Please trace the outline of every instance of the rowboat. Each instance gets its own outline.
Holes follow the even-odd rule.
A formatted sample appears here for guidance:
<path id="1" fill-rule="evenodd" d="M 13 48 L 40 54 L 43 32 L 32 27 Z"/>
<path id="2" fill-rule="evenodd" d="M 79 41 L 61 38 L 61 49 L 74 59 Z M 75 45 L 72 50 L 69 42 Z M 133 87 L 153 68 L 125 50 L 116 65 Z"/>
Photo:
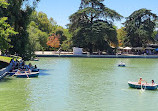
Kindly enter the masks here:
<path id="1" fill-rule="evenodd" d="M 16 74 L 18 70 L 17 68 L 16 70 L 14 70 L 11 72 L 7 72 L 7 75 L 11 76 Z M 24 69 L 23 71 L 20 71 L 21 73 L 25 73 Z"/>
<path id="2" fill-rule="evenodd" d="M 11 76 L 15 74 L 17 72 L 7 72 L 7 75 Z"/>
<path id="3" fill-rule="evenodd" d="M 34 61 L 39 61 L 39 59 L 37 58 L 35 58 Z"/>
<path id="4" fill-rule="evenodd" d="M 32 72 L 30 73 L 26 72 L 28 73 L 23 73 L 19 74 L 17 73 L 13 75 L 16 76 L 18 78 L 27 78 L 30 77 L 28 78 L 34 77 L 38 77 L 39 73 L 40 72 Z"/>
<path id="5" fill-rule="evenodd" d="M 155 85 L 150 84 L 146 83 L 148 84 L 144 83 L 142 84 L 138 84 L 138 82 L 128 82 L 129 87 L 139 89 L 144 88 L 142 89 L 151 90 L 156 90 L 158 86 L 158 84 L 153 84 Z"/>
<path id="6" fill-rule="evenodd" d="M 126 67 L 125 63 L 121 63 L 117 65 L 119 66 L 117 67 Z"/>
<path id="7" fill-rule="evenodd" d="M 11 76 L 15 74 L 18 70 L 19 69 L 16 69 L 11 72 L 7 72 L 7 75 Z"/>

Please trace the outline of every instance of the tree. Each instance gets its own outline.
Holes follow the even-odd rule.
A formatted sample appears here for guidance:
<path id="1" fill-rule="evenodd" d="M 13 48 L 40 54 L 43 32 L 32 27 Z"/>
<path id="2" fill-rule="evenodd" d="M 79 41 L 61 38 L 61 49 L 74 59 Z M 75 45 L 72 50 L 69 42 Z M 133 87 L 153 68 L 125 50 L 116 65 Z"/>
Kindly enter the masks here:
<path id="1" fill-rule="evenodd" d="M 60 46 L 60 41 L 59 40 L 60 36 L 58 35 L 52 34 L 48 39 L 47 45 L 54 48 L 59 48 Z"/>
<path id="2" fill-rule="evenodd" d="M 42 12 L 33 11 L 31 17 L 30 16 L 31 21 L 30 26 L 29 24 L 28 30 L 30 42 L 33 45 L 29 45 L 30 47 L 34 46 L 35 48 L 34 52 L 36 50 L 49 50 L 49 48 L 47 44 L 46 44 L 48 40 L 48 35 L 50 35 L 50 33 L 56 33 L 57 30 L 56 30 L 58 26 L 57 27 L 56 23 L 52 17 L 49 20 L 46 14 Z M 63 36 L 63 33 L 61 32 L 58 33 L 62 35 L 60 36 Z M 33 42 L 34 40 L 34 44 Z"/>
<path id="3" fill-rule="evenodd" d="M 49 35 L 51 33 L 52 29 L 56 24 L 56 23 L 53 18 L 48 19 L 47 15 L 46 14 L 42 12 L 38 12 L 34 11 L 31 16 L 31 21 L 34 21 L 38 27 L 42 32 L 47 32 Z"/>
<path id="4" fill-rule="evenodd" d="M 52 30 L 52 33 L 56 33 L 55 34 L 60 36 L 59 39 L 61 46 L 61 50 L 63 50 L 67 51 L 72 49 L 72 35 L 69 31 L 69 30 L 64 28 L 61 26 L 56 25 Z"/>
<path id="5" fill-rule="evenodd" d="M 112 24 L 113 20 L 120 20 L 122 16 L 113 10 L 110 9 L 106 7 L 103 3 L 104 0 L 81 0 L 81 3 L 80 8 L 77 12 L 73 14 L 69 17 L 70 21 L 69 27 L 71 32 L 73 32 L 73 42 L 74 46 L 81 47 L 82 47 L 89 50 L 92 53 L 93 50 L 109 50 L 110 48 L 109 44 L 112 43 L 118 44 L 117 43 L 117 39 L 116 35 L 117 35 L 116 31 Z"/>
<path id="6" fill-rule="evenodd" d="M 39 1 L 40 0 L 11 0 L 7 0 L 7 3 L 10 4 L 7 9 L 7 10 L 2 9 L 2 13 L 5 14 L 6 18 L 7 16 L 8 18 L 7 22 L 9 23 L 11 27 L 13 27 L 18 34 L 16 35 L 10 36 L 12 48 L 10 48 L 11 55 L 12 54 L 16 53 L 19 54 L 24 59 L 28 59 L 27 55 L 28 56 L 29 55 L 27 45 L 29 41 L 28 38 L 27 28 L 30 22 L 30 16 L 33 10 L 35 9 L 36 5 Z M 33 2 L 31 3 L 30 1 L 31 1 Z"/>
<path id="7" fill-rule="evenodd" d="M 10 41 L 11 41 L 9 37 L 10 36 L 18 33 L 14 31 L 14 28 L 13 28 L 6 22 L 8 18 L 6 17 L 1 17 L 0 20 L 0 49 L 3 53 L 6 49 L 7 50 L 11 47 L 13 46 L 10 45 Z M 4 1 L 6 0 L 0 0 L 0 5 L 1 9 L 7 9 L 7 8 L 9 4 L 6 2 Z M 1 10 L 0 12 L 2 12 Z"/>
<path id="8" fill-rule="evenodd" d="M 117 29 L 117 36 L 119 44 L 119 46 L 125 46 L 125 42 L 124 44 L 125 40 L 126 36 L 127 38 L 127 32 L 125 31 L 125 27 L 121 27 L 120 29 Z"/>
<path id="9" fill-rule="evenodd" d="M 63 50 L 68 51 L 72 51 L 72 35 L 69 31 L 68 29 L 63 29 L 63 35 L 67 38 L 63 40 L 65 41 L 62 41 L 61 48 Z"/>
<path id="10" fill-rule="evenodd" d="M 126 28 L 125 29 L 127 32 L 127 36 L 126 41 L 127 45 L 134 47 L 143 47 L 141 46 L 145 47 L 147 43 L 149 43 L 153 41 L 152 35 L 155 25 L 155 21 L 157 17 L 156 14 L 152 13 L 151 14 L 151 10 L 143 9 L 139 9 L 141 10 L 134 11 L 130 16 L 126 18 L 126 22 L 124 23 Z"/>
<path id="11" fill-rule="evenodd" d="M 27 31 L 29 35 L 28 39 L 29 37 L 29 45 L 32 49 L 33 54 L 35 52 L 33 51 L 41 50 L 45 50 L 47 47 L 46 42 L 47 44 L 48 34 L 46 32 L 42 32 L 39 28 L 38 30 L 38 27 L 34 21 L 32 21 L 28 27 Z M 35 48 L 33 48 L 31 47 L 33 47 Z"/>

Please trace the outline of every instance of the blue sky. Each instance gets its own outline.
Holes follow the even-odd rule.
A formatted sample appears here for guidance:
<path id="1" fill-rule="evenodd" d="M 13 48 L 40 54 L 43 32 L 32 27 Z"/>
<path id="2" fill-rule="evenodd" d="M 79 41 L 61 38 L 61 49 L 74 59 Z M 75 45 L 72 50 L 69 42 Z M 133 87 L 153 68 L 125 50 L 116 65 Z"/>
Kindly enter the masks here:
<path id="1" fill-rule="evenodd" d="M 38 5 L 37 10 L 38 12 L 41 11 L 47 14 L 48 18 L 52 17 L 57 23 L 59 25 L 65 27 L 65 25 L 69 23 L 69 16 L 78 10 L 80 5 L 81 0 L 41 0 L 39 4 Z M 105 0 L 104 3 L 107 7 L 116 11 L 122 15 L 122 16 L 127 17 L 136 10 L 143 8 L 149 9 L 153 11 L 152 12 L 158 15 L 158 0 Z M 115 25 L 119 28 L 121 27 L 121 23 L 124 22 L 124 18 L 122 21 L 116 22 L 115 21 Z"/>

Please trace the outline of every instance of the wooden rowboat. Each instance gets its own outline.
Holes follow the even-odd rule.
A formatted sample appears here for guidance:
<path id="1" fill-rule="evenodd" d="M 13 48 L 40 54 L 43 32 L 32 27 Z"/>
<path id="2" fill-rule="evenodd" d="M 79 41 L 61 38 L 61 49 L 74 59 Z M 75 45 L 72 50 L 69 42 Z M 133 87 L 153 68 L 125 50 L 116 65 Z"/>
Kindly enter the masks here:
<path id="1" fill-rule="evenodd" d="M 142 89 L 151 90 L 156 90 L 158 85 L 158 84 L 153 84 L 155 85 L 150 84 L 147 84 L 145 83 L 141 85 L 142 84 L 138 84 L 138 82 L 128 82 L 129 87 L 139 89 L 144 88 Z"/>

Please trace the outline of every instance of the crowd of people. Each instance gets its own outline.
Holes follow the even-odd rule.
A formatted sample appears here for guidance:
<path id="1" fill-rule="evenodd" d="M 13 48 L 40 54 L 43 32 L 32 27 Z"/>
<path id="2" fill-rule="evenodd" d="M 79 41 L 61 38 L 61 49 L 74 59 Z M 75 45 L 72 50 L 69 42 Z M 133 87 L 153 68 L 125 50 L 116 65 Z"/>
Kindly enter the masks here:
<path id="1" fill-rule="evenodd" d="M 15 59 L 17 60 L 11 59 L 10 63 L 12 66 L 12 71 L 10 72 L 14 72 L 17 68 L 18 69 L 17 72 L 19 74 L 21 74 L 22 70 L 23 71 L 30 73 L 32 70 L 33 69 L 37 69 L 37 68 L 36 64 L 35 66 L 31 66 L 33 65 L 30 63 L 27 65 L 26 65 L 24 60 L 20 59 L 20 60 Z"/>

